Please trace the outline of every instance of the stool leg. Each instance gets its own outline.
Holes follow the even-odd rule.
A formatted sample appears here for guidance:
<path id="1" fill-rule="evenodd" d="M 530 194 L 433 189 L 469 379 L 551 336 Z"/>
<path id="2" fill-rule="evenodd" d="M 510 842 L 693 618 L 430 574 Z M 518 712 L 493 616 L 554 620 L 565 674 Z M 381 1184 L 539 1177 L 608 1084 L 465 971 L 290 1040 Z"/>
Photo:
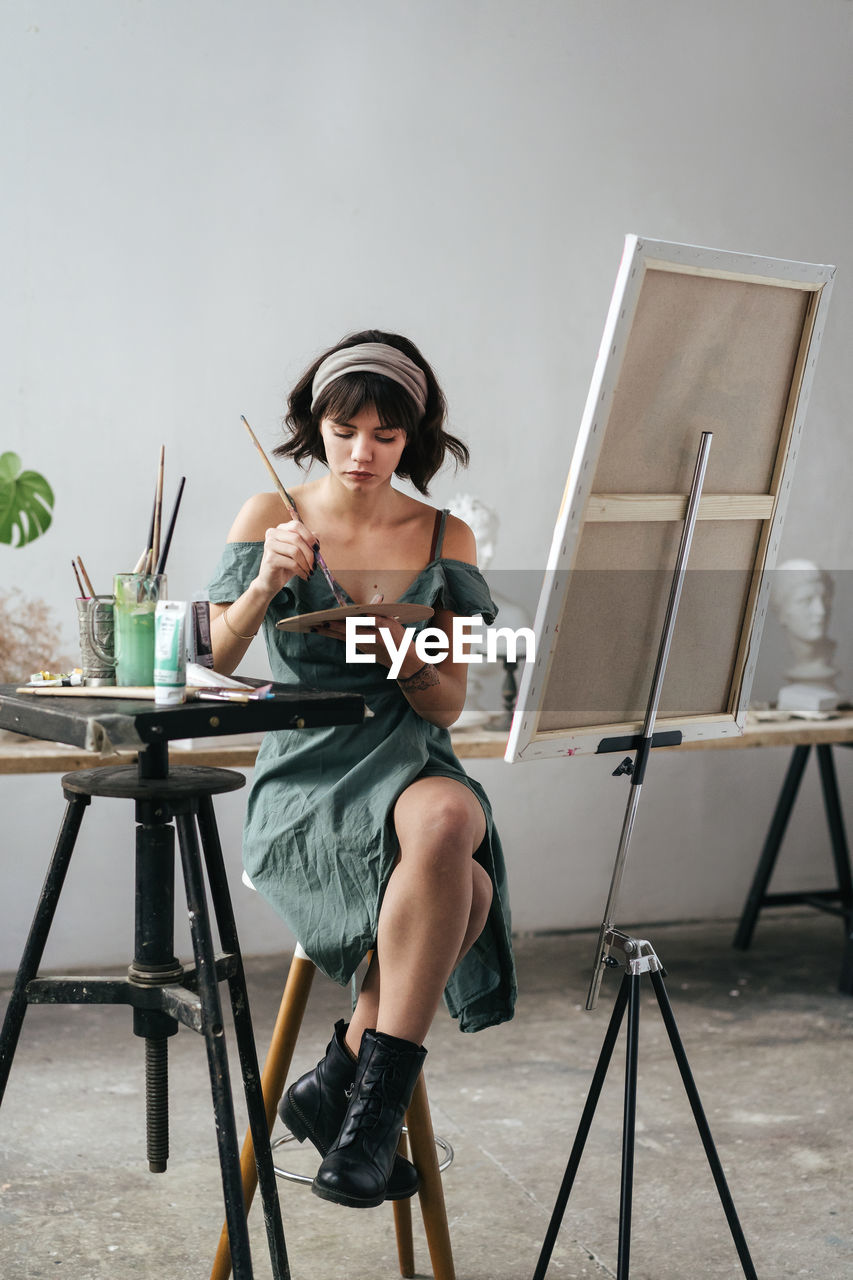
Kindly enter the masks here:
<path id="1" fill-rule="evenodd" d="M 206 904 L 194 815 L 185 813 L 175 816 L 181 854 L 198 982 L 198 994 L 201 1001 L 224 1197 L 236 1280 L 252 1280 L 253 1274 L 247 1223 L 242 1201 L 235 1118 L 232 1098 L 214 952 Z"/>
<path id="2" fill-rule="evenodd" d="M 412 1225 L 411 1198 L 392 1202 L 400 1275 L 406 1280 L 411 1280 L 415 1275 L 414 1247 Z M 405 1133 L 402 1133 L 398 1149 L 399 1153 L 403 1158 L 408 1158 L 409 1153 L 408 1142 Z"/>
<path id="3" fill-rule="evenodd" d="M 229 980 L 229 991 L 244 1087 L 254 1159 L 255 1186 L 260 1182 L 267 1239 L 275 1277 L 289 1274 L 280 1206 L 270 1143 L 271 1118 L 266 1110 L 254 1036 L 244 970 L 220 840 L 210 796 L 199 799 L 198 822 L 219 935 L 223 949 L 237 957 L 235 973 Z M 244 1207 L 247 1212 L 244 1171 L 241 1158 L 241 1179 Z"/>
<path id="4" fill-rule="evenodd" d="M 0 1104 L 3 1098 L 27 1006 L 26 986 L 37 974 L 85 809 L 90 801 L 89 796 L 74 796 L 69 799 L 43 886 L 17 974 L 0 1035 Z"/>
<path id="5" fill-rule="evenodd" d="M 272 1129 L 275 1120 L 277 1103 L 282 1094 L 316 970 L 314 964 L 308 959 L 295 955 L 292 961 L 263 1070 L 261 1081 L 268 1131 Z M 241 1158 L 241 1172 L 245 1205 L 247 1213 L 252 1202 L 257 1184 L 257 1168 L 254 1153 L 254 1146 L 250 1127 L 245 1136 Z M 231 1259 L 227 1223 L 223 1227 L 209 1280 L 227 1280 L 231 1272 Z"/>
<path id="6" fill-rule="evenodd" d="M 426 1237 L 435 1280 L 456 1280 L 443 1191 L 425 1083 L 421 1073 L 416 1084 L 406 1118 L 413 1159 L 419 1175 L 419 1196 Z"/>

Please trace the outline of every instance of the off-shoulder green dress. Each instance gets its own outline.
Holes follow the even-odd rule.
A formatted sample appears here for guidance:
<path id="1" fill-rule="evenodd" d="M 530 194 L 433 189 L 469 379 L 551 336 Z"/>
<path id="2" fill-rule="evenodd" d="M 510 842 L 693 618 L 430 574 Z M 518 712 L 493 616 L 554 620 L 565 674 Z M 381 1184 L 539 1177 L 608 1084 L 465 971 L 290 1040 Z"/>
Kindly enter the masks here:
<path id="1" fill-rule="evenodd" d="M 333 980 L 346 984 L 367 951 L 374 945 L 382 896 L 399 849 L 392 818 L 395 801 L 406 787 L 424 775 L 455 778 L 475 792 L 485 812 L 488 833 L 475 855 L 492 879 L 494 890 L 489 919 L 480 937 L 452 974 L 444 994 L 449 1009 L 463 1031 L 475 1031 L 511 1018 L 516 994 L 505 864 L 489 803 L 481 786 L 467 775 L 452 749 L 449 732 L 419 717 L 381 664 L 346 664 L 344 643 L 318 634 L 291 634 L 276 630 L 276 622 L 292 615 L 330 607 L 334 602 L 321 572 L 305 582 L 295 576 L 273 599 L 262 624 L 274 680 L 299 687 L 361 693 L 373 714 L 358 725 L 269 732 L 262 742 L 249 795 L 244 829 L 243 862 L 254 886 L 283 918 L 314 963 Z M 484 579 L 475 565 L 442 557 L 438 552 L 399 598 L 493 621 L 496 610 Z M 208 588 L 211 602 L 234 602 L 257 576 L 263 550 L 262 542 L 228 543 Z"/>

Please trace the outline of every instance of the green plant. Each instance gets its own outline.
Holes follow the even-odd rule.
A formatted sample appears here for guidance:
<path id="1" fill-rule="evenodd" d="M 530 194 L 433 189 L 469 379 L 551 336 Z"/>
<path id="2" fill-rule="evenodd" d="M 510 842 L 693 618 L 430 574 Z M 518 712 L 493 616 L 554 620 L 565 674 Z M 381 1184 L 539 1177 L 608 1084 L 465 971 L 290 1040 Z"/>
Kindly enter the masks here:
<path id="1" fill-rule="evenodd" d="M 0 542 L 17 547 L 22 547 L 44 533 L 51 523 L 54 494 L 46 479 L 36 471 L 21 471 L 21 461 L 18 455 L 12 452 L 5 452 L 0 457 Z"/>

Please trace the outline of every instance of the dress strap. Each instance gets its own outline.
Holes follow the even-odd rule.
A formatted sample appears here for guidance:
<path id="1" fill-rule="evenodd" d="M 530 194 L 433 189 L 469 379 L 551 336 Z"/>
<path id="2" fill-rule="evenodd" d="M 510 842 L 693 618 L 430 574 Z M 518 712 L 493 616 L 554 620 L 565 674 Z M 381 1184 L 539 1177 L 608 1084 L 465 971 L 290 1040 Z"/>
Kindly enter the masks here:
<path id="1" fill-rule="evenodd" d="M 431 545 L 429 555 L 429 564 L 440 557 L 441 553 L 448 509 L 436 510 Z"/>

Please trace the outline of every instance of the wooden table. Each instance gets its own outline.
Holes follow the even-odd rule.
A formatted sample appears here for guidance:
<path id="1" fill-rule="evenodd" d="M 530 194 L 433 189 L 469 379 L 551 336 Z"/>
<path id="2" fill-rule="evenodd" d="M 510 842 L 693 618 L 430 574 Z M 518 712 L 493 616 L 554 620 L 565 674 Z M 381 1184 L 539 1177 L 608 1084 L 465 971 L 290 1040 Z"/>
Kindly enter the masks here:
<path id="1" fill-rule="evenodd" d="M 830 910 L 832 901 L 840 902 L 841 911 L 849 914 L 849 858 L 830 752 L 825 749 L 834 745 L 853 745 L 853 713 L 848 712 L 836 718 L 819 721 L 806 720 L 760 721 L 750 713 L 742 736 L 692 741 L 659 750 L 700 751 L 776 747 L 793 747 L 793 754 L 735 937 L 735 946 L 747 947 L 762 906 L 804 903 Z M 822 784 L 839 884 L 837 889 L 810 893 L 768 894 L 767 887 L 810 747 L 818 748 Z M 0 774 L 64 772 L 77 769 L 133 761 L 138 757 L 135 750 L 106 754 L 14 734 L 0 740 Z M 185 749 L 173 748 L 173 759 L 182 763 L 246 769 L 254 765 L 259 745 L 221 741 L 212 738 Z M 506 747 L 506 733 L 477 730 L 452 731 L 452 745 L 459 758 L 502 758 Z M 846 945 L 839 987 L 843 991 L 853 995 L 853 938 Z M 219 704 L 205 704 L 211 715 L 211 708 Z"/>
<path id="2" fill-rule="evenodd" d="M 753 714 L 748 715 L 744 732 L 742 736 L 686 742 L 676 747 L 660 750 L 697 751 L 741 749 L 759 747 L 853 743 L 853 712 L 825 721 L 788 720 L 780 722 L 759 722 Z M 73 769 L 133 761 L 137 752 L 129 748 L 116 754 L 104 754 L 58 743 L 35 739 L 16 733 L 0 738 L 0 774 L 64 772 Z M 226 738 L 199 742 L 187 749 L 174 748 L 177 758 L 188 763 L 243 769 L 254 767 L 258 744 L 232 743 Z M 453 748 L 459 758 L 503 758 L 507 737 L 506 733 L 480 730 L 451 731 Z"/>
<path id="3" fill-rule="evenodd" d="M 10 733 L 6 738 L 0 736 L 0 774 L 26 774 L 61 772 L 78 769 L 132 762 L 137 758 L 137 750 L 130 749 L 108 754 Z M 254 767 L 259 744 L 232 743 L 226 738 L 221 741 L 214 739 L 186 748 L 172 746 L 172 759 L 177 763 L 183 763 L 241 769 Z M 451 735 L 456 756 L 463 758 L 501 758 L 505 751 L 507 736 L 504 732 L 464 731 Z"/>

